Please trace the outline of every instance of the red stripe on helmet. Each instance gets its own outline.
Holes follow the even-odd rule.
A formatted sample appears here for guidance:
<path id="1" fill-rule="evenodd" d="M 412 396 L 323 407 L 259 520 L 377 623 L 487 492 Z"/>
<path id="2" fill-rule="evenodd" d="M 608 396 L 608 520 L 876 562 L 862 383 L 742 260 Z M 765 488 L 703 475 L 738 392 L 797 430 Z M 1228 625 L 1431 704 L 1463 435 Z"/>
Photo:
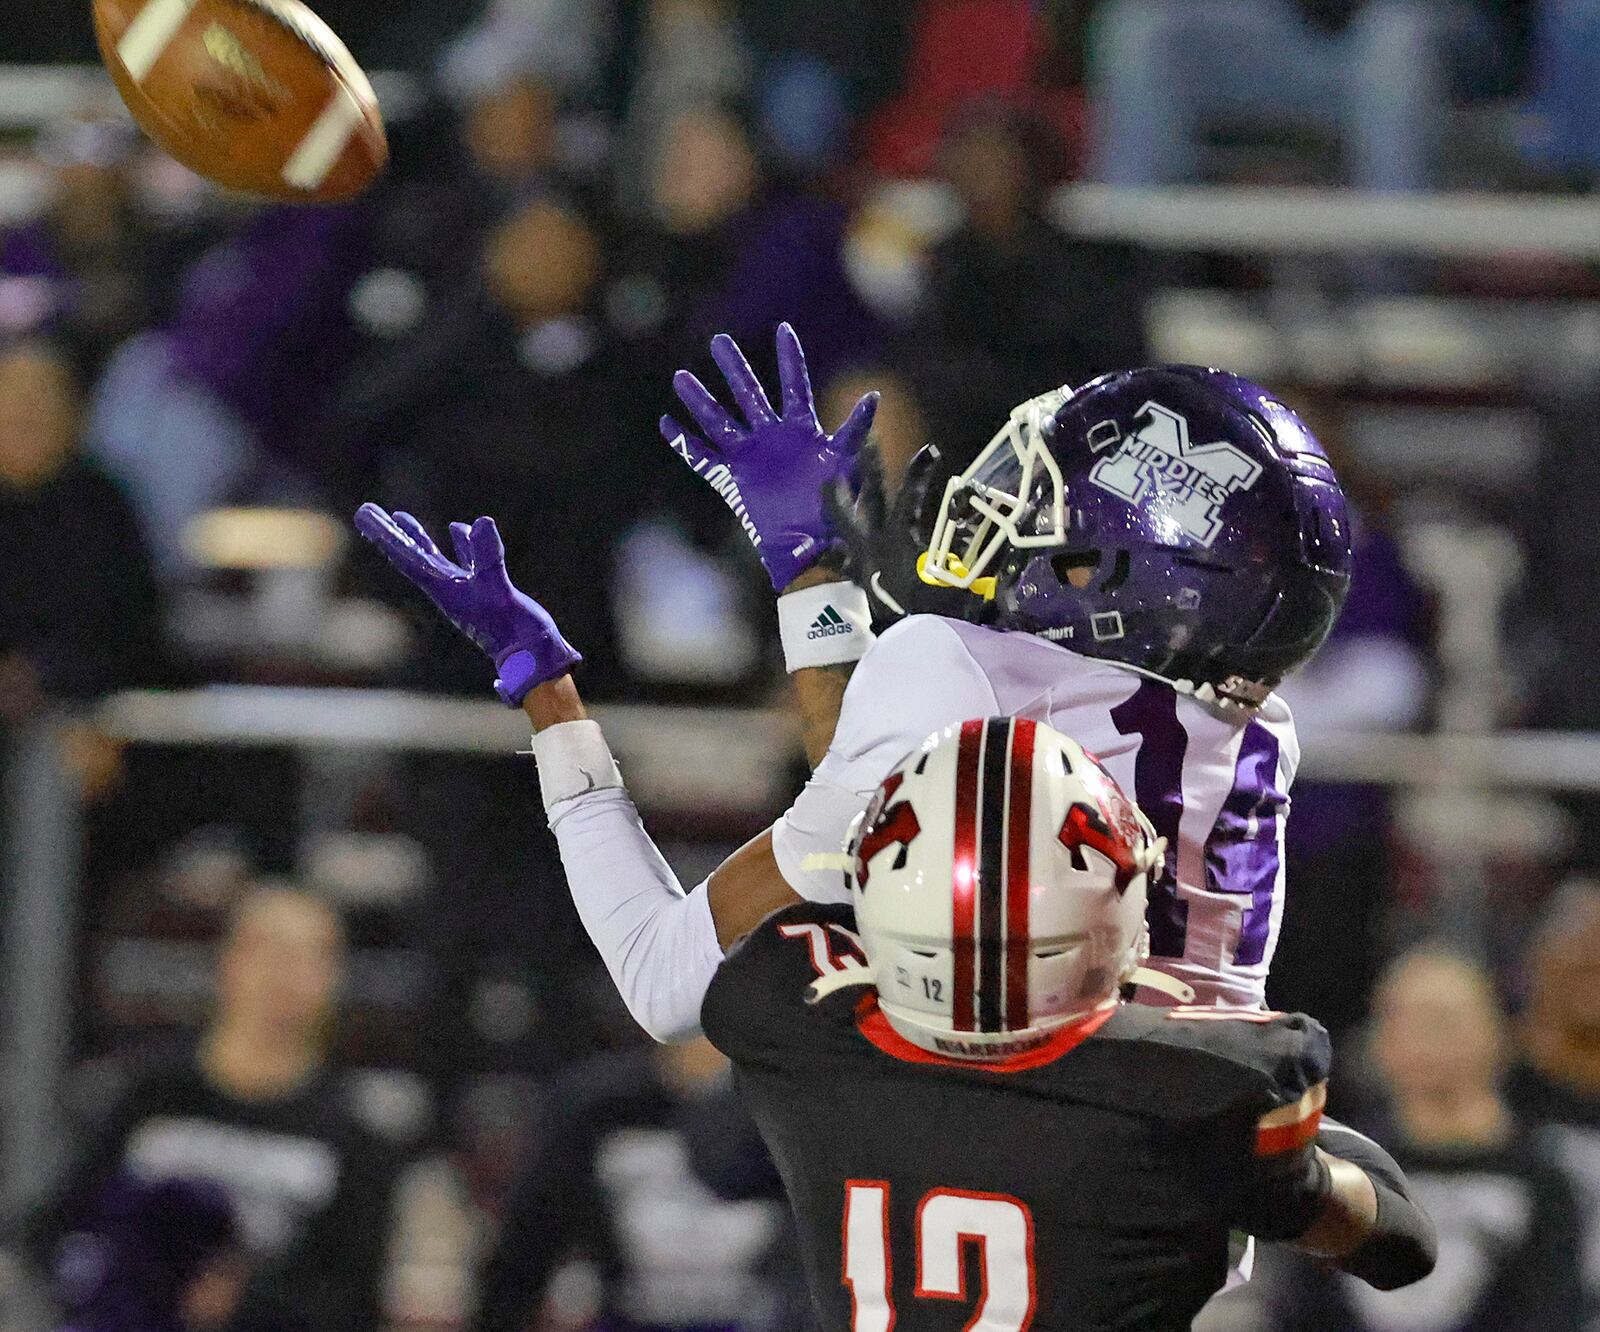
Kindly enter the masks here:
<path id="1" fill-rule="evenodd" d="M 979 774 L 984 721 L 976 720 L 961 724 L 957 756 L 952 896 L 953 1002 L 953 1023 L 955 1030 L 970 1031 L 975 1029 L 975 987 L 976 955 L 975 928 L 978 863 L 978 841 L 977 818 Z"/>
<path id="2" fill-rule="evenodd" d="M 1006 931 L 1005 958 L 1005 1030 L 1019 1030 L 1027 1026 L 1030 1019 L 1028 1000 L 1028 975 L 1031 947 L 1029 920 L 1031 879 L 1030 851 L 1032 772 L 1037 724 L 1030 720 L 1017 718 L 1013 723 L 1010 763 L 1005 874 L 1005 909 Z"/>

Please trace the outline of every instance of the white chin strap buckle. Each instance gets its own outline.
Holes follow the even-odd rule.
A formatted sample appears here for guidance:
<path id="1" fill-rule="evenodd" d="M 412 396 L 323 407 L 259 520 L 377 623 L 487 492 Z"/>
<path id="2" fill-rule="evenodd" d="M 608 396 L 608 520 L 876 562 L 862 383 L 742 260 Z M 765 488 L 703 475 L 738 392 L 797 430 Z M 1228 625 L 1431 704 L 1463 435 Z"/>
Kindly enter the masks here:
<path id="1" fill-rule="evenodd" d="M 844 959 L 840 969 L 816 980 L 807 989 L 804 1000 L 809 1004 L 815 1004 L 840 990 L 852 987 L 870 986 L 873 982 L 872 974 L 868 968 L 853 959 Z"/>
<path id="2" fill-rule="evenodd" d="M 1158 991 L 1176 999 L 1183 1004 L 1192 1004 L 1196 997 L 1196 992 L 1191 986 L 1166 974 L 1141 966 L 1133 971 L 1128 979 L 1133 984 Z"/>

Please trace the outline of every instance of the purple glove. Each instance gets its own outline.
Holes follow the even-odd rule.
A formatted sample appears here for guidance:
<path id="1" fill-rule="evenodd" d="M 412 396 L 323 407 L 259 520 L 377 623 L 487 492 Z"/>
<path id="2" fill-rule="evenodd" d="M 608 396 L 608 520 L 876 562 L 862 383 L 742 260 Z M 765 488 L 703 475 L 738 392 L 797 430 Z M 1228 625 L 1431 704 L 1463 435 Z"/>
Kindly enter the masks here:
<path id="1" fill-rule="evenodd" d="M 850 471 L 870 428 L 880 395 L 875 392 L 863 396 L 835 436 L 824 434 L 817 417 L 804 354 L 794 329 L 785 322 L 777 330 L 777 350 L 784 416 L 778 417 L 735 340 L 724 333 L 714 337 L 710 349 L 747 424 L 734 419 L 692 373 L 680 370 L 674 377 L 675 392 L 704 433 L 704 440 L 688 433 L 669 415 L 660 419 L 661 434 L 690 467 L 720 494 L 739 519 L 778 592 L 824 555 L 835 535 L 822 501 L 823 488 Z"/>
<path id="2" fill-rule="evenodd" d="M 497 669 L 496 692 L 510 706 L 518 706 L 531 688 L 566 674 L 583 659 L 564 639 L 547 610 L 513 586 L 505 570 L 505 549 L 493 518 L 480 517 L 470 526 L 453 522 L 449 528 L 459 564 L 445 558 L 418 520 L 403 511 L 392 515 L 371 502 L 362 505 L 353 519 L 359 532 L 382 551 L 394 566 L 428 596 L 450 622 L 492 658 Z"/>

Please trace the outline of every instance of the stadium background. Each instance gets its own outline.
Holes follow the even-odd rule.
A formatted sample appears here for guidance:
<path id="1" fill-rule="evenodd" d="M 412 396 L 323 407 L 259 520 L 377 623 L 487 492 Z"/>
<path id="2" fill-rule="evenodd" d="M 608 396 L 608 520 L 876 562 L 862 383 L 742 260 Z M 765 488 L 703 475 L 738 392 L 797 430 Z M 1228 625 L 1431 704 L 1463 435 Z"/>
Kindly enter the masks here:
<path id="1" fill-rule="evenodd" d="M 801 773 L 762 579 L 730 517 L 658 440 L 673 368 L 707 370 L 710 333 L 732 331 L 763 365 L 780 318 L 798 326 L 832 420 L 869 384 L 886 391 L 877 434 L 892 473 L 927 437 L 970 457 L 1014 403 L 1053 384 L 1152 359 L 1224 364 L 1283 392 L 1327 443 L 1363 513 L 1355 591 L 1339 631 L 1289 694 L 1306 750 L 1291 826 L 1291 895 L 1273 1001 L 1321 1016 L 1339 1041 L 1335 1110 L 1414 1146 L 1454 1261 L 1415 1293 L 1355 1303 L 1319 1274 L 1281 1261 L 1207 1315 L 1210 1329 L 1600 1328 L 1600 704 L 1595 412 L 1600 411 L 1599 6 L 1579 0 L 1460 4 L 1364 0 L 499 0 L 475 16 L 452 4 L 328 0 L 320 10 L 380 82 L 395 161 L 370 197 L 341 210 L 262 209 L 216 196 L 130 135 L 95 67 L 86 8 L 10 3 L 0 32 L 0 836 L 3 1267 L 0 1328 L 57 1327 L 62 1253 L 40 1210 L 149 1052 L 193 1036 L 213 1007 L 213 960 L 230 908 L 259 883 L 294 884 L 335 905 L 350 939 L 327 1056 L 380 1186 L 376 1325 L 562 1328 L 607 1324 L 800 1326 L 762 1170 L 703 1050 L 667 1058 L 643 1051 L 570 912 L 516 719 L 484 701 L 485 669 L 348 533 L 347 514 L 365 497 L 440 520 L 495 512 L 517 567 L 589 657 L 583 681 L 686 883 L 784 806 Z M 572 1208 L 610 1217 L 605 1238 L 557 1207 L 495 1249 L 506 1207 L 572 1153 Z M 690 1125 L 720 1126 L 710 1162 Z"/>

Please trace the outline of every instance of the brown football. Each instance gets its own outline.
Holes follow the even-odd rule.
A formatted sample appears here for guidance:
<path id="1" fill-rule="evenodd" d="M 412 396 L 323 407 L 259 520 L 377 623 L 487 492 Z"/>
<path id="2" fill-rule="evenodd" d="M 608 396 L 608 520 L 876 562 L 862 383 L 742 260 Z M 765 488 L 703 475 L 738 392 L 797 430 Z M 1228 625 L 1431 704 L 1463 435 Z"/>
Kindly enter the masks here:
<path id="1" fill-rule="evenodd" d="M 94 14 L 101 55 L 134 119 L 153 140 L 184 165 L 223 187 L 265 197 L 304 202 L 330 202 L 351 198 L 369 185 L 387 161 L 387 144 L 377 101 L 368 78 L 333 31 L 300 0 L 94 0 Z"/>

